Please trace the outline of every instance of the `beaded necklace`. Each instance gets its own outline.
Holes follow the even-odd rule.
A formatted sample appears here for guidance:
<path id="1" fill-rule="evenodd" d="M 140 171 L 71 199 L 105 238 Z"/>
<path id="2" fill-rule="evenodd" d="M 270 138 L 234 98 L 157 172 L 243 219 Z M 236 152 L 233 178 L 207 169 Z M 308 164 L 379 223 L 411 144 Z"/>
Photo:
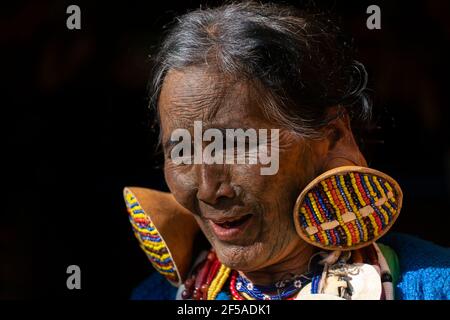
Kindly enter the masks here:
<path id="1" fill-rule="evenodd" d="M 293 299 L 296 293 L 308 283 L 310 282 L 311 278 L 307 275 L 295 276 L 292 280 L 280 281 L 273 286 L 264 287 L 260 286 L 258 287 L 241 275 L 236 271 L 233 270 L 230 283 L 230 291 L 234 299 L 237 300 L 289 300 Z M 270 292 L 278 292 L 275 294 L 270 294 Z"/>
<path id="2" fill-rule="evenodd" d="M 312 255 L 308 264 L 308 273 L 296 276 L 288 280 L 279 281 L 274 286 L 257 286 L 236 271 L 220 263 L 213 249 L 208 253 L 205 259 L 196 266 L 188 279 L 184 282 L 184 290 L 181 295 L 183 299 L 206 300 L 293 300 L 306 285 L 311 284 L 310 294 L 319 294 L 323 292 L 324 283 L 330 274 L 335 276 L 340 269 L 346 266 L 366 264 L 372 265 L 380 271 L 382 284 L 381 299 L 393 300 L 393 287 L 389 267 L 381 251 L 375 243 L 374 245 L 351 251 L 341 252 L 337 251 L 327 252 L 319 251 Z M 347 282 L 347 286 L 339 286 L 339 296 L 345 299 L 353 296 L 353 287 L 347 280 L 348 269 L 345 274 L 338 276 Z M 330 272 L 330 268 L 335 271 Z"/>
<path id="3" fill-rule="evenodd" d="M 220 263 L 216 256 L 215 252 L 211 250 L 204 261 L 199 264 L 192 274 L 191 277 L 186 280 L 184 284 L 185 288 L 182 294 L 182 299 L 207 300 L 214 300 L 224 285 L 229 276 L 231 269 Z"/>
<path id="4" fill-rule="evenodd" d="M 198 264 L 191 276 L 184 283 L 184 289 L 181 295 L 183 299 L 206 300 L 215 300 L 220 292 L 228 287 L 232 299 L 237 300 L 292 300 L 299 291 L 307 284 L 311 281 L 312 275 L 311 271 L 303 275 L 296 276 L 289 280 L 278 281 L 274 286 L 257 286 L 236 271 L 232 270 L 221 263 L 217 258 L 215 253 L 212 249 L 207 255 L 205 260 Z M 229 279 L 229 286 L 224 285 Z"/>
<path id="5" fill-rule="evenodd" d="M 311 294 L 316 294 L 321 292 L 322 283 L 321 278 L 326 279 L 328 270 L 330 265 L 345 265 L 352 255 L 349 251 L 344 254 L 333 252 L 334 253 L 319 252 L 315 253 L 310 259 L 308 266 L 308 272 L 302 275 L 296 276 L 288 280 L 279 281 L 274 286 L 257 286 L 235 270 L 232 270 L 221 263 L 212 249 L 207 255 L 206 258 L 195 267 L 191 275 L 184 283 L 184 289 L 181 295 L 183 299 L 206 300 L 224 299 L 243 300 L 294 300 L 299 291 L 311 282 Z M 378 256 L 377 251 L 372 247 L 373 246 L 353 251 L 352 263 L 368 263 L 381 269 L 383 274 L 389 274 L 389 269 L 384 261 L 383 267 L 379 267 Z M 386 298 L 392 299 L 392 282 L 390 286 L 386 285 L 387 290 Z"/>

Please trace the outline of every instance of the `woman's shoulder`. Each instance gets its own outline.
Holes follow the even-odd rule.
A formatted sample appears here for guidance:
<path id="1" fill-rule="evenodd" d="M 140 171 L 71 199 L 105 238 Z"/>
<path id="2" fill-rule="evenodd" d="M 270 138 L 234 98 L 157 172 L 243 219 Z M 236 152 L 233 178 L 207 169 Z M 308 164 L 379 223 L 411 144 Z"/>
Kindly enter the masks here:
<path id="1" fill-rule="evenodd" d="M 410 235 L 398 233 L 392 233 L 383 237 L 380 242 L 392 248 L 398 257 L 399 265 L 399 278 L 396 287 L 396 298 L 407 300 L 431 300 L 450 299 L 450 249 L 437 245 L 433 243 Z"/>

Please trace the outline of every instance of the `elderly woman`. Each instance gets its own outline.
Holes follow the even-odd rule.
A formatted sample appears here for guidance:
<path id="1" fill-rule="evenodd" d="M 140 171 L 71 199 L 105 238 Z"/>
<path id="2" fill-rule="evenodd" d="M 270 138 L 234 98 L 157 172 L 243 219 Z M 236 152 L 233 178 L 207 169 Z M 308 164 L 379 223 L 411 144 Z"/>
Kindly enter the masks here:
<path id="1" fill-rule="evenodd" d="M 163 299 L 238 299 L 447 299 L 450 294 L 449 254 L 447 250 L 408 236 L 389 235 L 376 242 L 392 225 L 401 211 L 402 191 L 394 179 L 383 173 L 369 168 L 355 141 L 350 125 L 352 117 L 368 117 L 370 105 L 364 94 L 367 76 L 363 66 L 354 61 L 348 44 L 340 39 L 339 29 L 319 16 L 278 5 L 244 3 L 191 12 L 179 18 L 161 45 L 152 75 L 151 102 L 156 109 L 161 131 L 160 137 L 165 157 L 164 173 L 171 194 L 140 188 L 126 188 L 124 193 L 135 235 L 157 271 L 134 292 L 134 298 Z"/>

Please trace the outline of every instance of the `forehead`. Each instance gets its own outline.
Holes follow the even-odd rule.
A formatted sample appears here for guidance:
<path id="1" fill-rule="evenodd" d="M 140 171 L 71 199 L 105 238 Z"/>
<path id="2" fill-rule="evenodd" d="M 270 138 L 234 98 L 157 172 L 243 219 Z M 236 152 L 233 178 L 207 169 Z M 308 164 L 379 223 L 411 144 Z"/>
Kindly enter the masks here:
<path id="1" fill-rule="evenodd" d="M 255 90 L 247 81 L 241 81 L 206 68 L 196 67 L 190 67 L 182 70 L 172 70 L 165 76 L 159 99 L 158 106 L 162 128 L 169 127 L 188 127 L 193 125 L 193 121 L 200 120 L 207 126 L 226 127 L 243 127 L 248 126 L 249 122 L 262 121 L 261 111 Z"/>

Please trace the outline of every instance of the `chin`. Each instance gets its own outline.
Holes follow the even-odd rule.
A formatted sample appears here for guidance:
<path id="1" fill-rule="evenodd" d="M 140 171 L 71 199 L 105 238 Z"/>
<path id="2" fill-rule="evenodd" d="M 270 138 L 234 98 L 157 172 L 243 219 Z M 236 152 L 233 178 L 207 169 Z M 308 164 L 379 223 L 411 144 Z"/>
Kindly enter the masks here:
<path id="1" fill-rule="evenodd" d="M 261 260 L 264 256 L 256 245 L 248 246 L 224 245 L 218 245 L 220 246 L 215 246 L 218 257 L 221 262 L 227 266 L 233 269 L 246 272 L 253 271 L 257 270 Z"/>

